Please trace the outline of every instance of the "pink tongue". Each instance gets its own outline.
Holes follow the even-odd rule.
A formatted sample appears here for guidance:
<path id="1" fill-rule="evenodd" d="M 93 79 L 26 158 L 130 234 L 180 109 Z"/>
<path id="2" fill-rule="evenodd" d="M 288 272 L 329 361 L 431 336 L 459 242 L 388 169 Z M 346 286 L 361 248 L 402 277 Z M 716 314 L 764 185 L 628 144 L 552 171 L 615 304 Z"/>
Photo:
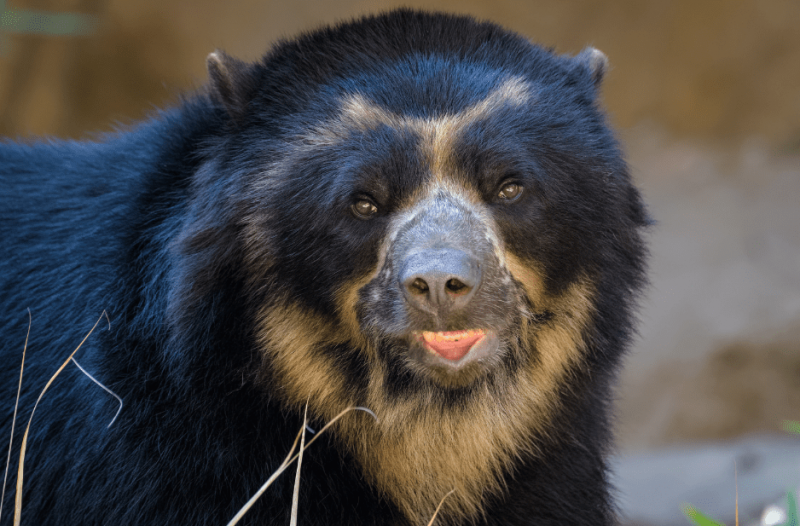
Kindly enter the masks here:
<path id="1" fill-rule="evenodd" d="M 479 334 L 471 337 L 467 337 L 454 341 L 430 341 L 424 340 L 426 345 L 442 357 L 449 360 L 458 360 L 467 354 L 472 346 L 478 341 L 483 338 L 484 334 Z"/>

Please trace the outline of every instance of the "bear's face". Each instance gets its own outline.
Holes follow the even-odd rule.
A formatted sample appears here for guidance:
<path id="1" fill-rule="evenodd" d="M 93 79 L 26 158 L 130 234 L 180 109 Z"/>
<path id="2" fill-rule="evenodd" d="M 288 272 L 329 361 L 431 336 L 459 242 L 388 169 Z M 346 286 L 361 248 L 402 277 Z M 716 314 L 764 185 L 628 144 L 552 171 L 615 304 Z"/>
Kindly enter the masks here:
<path id="1" fill-rule="evenodd" d="M 329 419 L 349 405 L 367 406 L 378 415 L 378 423 L 357 416 L 340 425 L 338 435 L 359 460 L 366 475 L 410 516 L 423 521 L 447 490 L 459 489 L 449 505 L 454 516 L 474 516 L 512 458 L 530 445 L 533 434 L 546 432 L 564 376 L 584 361 L 585 333 L 591 328 L 597 283 L 604 270 L 605 243 L 631 227 L 625 213 L 630 182 L 613 140 L 593 102 L 595 84 L 588 70 L 578 68 L 556 78 L 510 73 L 451 60 L 415 56 L 366 76 L 341 79 L 319 88 L 306 106 L 273 126 L 265 166 L 250 179 L 247 195 L 250 259 L 262 265 L 260 288 L 271 293 L 259 298 L 259 340 L 270 377 L 291 406 L 306 405 L 317 418 Z"/>
<path id="2" fill-rule="evenodd" d="M 548 115 L 555 89 L 545 82 L 486 68 L 461 66 L 460 70 L 439 59 L 419 58 L 382 70 L 377 77 L 326 86 L 316 103 L 284 125 L 278 157 L 256 183 L 268 187 L 269 220 L 259 228 L 269 231 L 275 268 L 288 292 L 310 315 L 345 327 L 351 343 L 366 349 L 360 360 L 380 361 L 393 390 L 417 392 L 427 389 L 473 392 L 472 385 L 494 374 L 506 374 L 535 358 L 536 351 L 520 342 L 524 323 L 548 321 L 547 295 L 558 295 L 577 282 L 591 281 L 594 262 L 580 257 L 593 251 L 592 217 L 611 207 L 603 182 L 616 167 L 590 157 L 591 147 L 564 138 L 567 121 L 598 119 L 593 107 L 563 103 L 584 94 L 580 89 L 558 92 L 561 115 Z M 587 200 L 574 197 L 579 194 L 595 193 Z M 425 73 L 409 78 L 408 69 Z M 559 152 L 558 139 L 570 148 Z"/>
<path id="3" fill-rule="evenodd" d="M 350 191 L 341 207 L 346 210 L 352 230 L 374 229 L 380 232 L 379 240 L 366 247 L 372 260 L 356 286 L 345 292 L 346 299 L 340 310 L 355 313 L 359 330 L 372 343 L 382 364 L 392 371 L 386 376 L 392 390 L 416 392 L 429 388 L 465 388 L 499 368 L 500 361 L 519 361 L 523 356 L 512 357 L 513 342 L 519 338 L 519 316 L 526 317 L 527 305 L 506 264 L 504 237 L 495 219 L 495 213 L 516 213 L 502 208 L 518 207 L 517 214 L 523 216 L 535 193 L 527 196 L 521 175 L 505 167 L 475 168 L 474 149 L 467 144 L 471 134 L 481 133 L 492 124 L 479 121 L 524 105 L 529 100 L 529 89 L 520 78 L 499 79 L 486 96 L 450 114 L 422 116 L 392 112 L 359 94 L 343 96 L 337 128 L 343 124 L 354 133 L 351 140 L 384 157 L 361 165 L 359 178 L 345 185 Z"/>

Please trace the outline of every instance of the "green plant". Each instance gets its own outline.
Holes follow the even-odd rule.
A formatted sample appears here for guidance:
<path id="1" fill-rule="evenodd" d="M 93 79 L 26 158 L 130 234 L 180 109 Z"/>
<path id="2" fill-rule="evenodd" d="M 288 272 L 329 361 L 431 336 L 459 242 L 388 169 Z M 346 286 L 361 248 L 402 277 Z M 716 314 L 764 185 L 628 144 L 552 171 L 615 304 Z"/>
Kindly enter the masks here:
<path id="1" fill-rule="evenodd" d="M 800 422 L 788 420 L 784 420 L 781 427 L 784 431 L 797 434 L 800 434 Z"/>
<path id="2" fill-rule="evenodd" d="M 705 515 L 693 506 L 686 504 L 682 505 L 682 510 L 692 523 L 698 526 L 724 526 L 724 524 L 715 521 Z"/>

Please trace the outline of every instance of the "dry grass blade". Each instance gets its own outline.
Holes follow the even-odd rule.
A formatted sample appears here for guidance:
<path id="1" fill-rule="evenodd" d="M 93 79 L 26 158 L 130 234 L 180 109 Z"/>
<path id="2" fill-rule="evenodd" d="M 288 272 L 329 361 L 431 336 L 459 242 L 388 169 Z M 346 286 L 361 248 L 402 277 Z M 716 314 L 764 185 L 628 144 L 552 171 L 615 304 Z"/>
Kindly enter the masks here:
<path id="1" fill-rule="evenodd" d="M 80 343 L 73 351 L 67 359 L 51 377 L 48 381 L 38 397 L 30 416 L 23 438 L 20 451 L 15 500 L 15 505 L 14 526 L 20 526 L 21 520 L 22 498 L 24 463 L 28 436 L 31 424 L 36 408 L 47 390 L 55 379 L 67 365 L 75 354 L 82 346 L 92 334 L 101 320 L 105 316 L 108 321 L 110 329 L 110 321 L 106 312 L 104 310 L 94 325 Z"/>
<path id="2" fill-rule="evenodd" d="M 228 524 L 227 526 L 232 526 L 236 525 L 252 506 L 277 478 L 291 463 L 290 459 L 294 452 L 300 439 L 304 429 L 302 429 L 297 435 L 291 448 L 286 458 L 279 467 L 253 496 L 239 511 Z"/>
<path id="3" fill-rule="evenodd" d="M 304 412 L 304 417 L 298 461 L 296 472 L 295 482 L 293 494 L 290 526 L 297 526 L 297 516 L 299 504 L 299 489 L 301 469 L 303 457 L 303 453 L 305 449 L 305 440 L 307 424 L 307 409 L 308 405 L 307 403 Z"/>
<path id="4" fill-rule="evenodd" d="M 107 427 L 107 429 L 111 427 L 116 419 L 120 413 L 123 406 L 123 402 L 121 398 L 107 387 L 96 379 L 89 373 L 72 357 L 73 362 L 80 370 L 85 375 L 95 383 L 118 400 L 119 404 L 119 408 L 110 422 Z"/>
<path id="5" fill-rule="evenodd" d="M 735 526 L 739 526 L 739 519 L 738 498 L 738 471 L 736 461 L 734 458 L 735 478 Z"/>
<path id="6" fill-rule="evenodd" d="M 367 408 L 358 406 L 352 406 L 345 409 L 337 415 L 321 429 L 317 432 L 313 438 L 307 443 L 305 447 L 308 448 L 315 441 L 330 427 L 334 424 L 342 417 L 349 412 L 357 410 L 366 412 L 372 416 L 377 421 L 378 419 L 374 412 Z M 298 455 L 294 455 L 289 462 L 290 463 L 297 459 Z"/>
<path id="7" fill-rule="evenodd" d="M 306 426 L 304 421 L 303 427 L 297 435 L 291 449 L 286 458 L 283 462 L 262 486 L 239 511 L 226 526 L 235 526 L 260 497 L 278 477 L 281 474 L 294 462 L 302 452 L 293 456 L 295 450 L 298 442 L 304 433 Z M 306 449 L 330 427 L 348 412 L 356 410 L 365 411 L 377 420 L 377 416 L 372 411 L 367 408 L 361 407 L 348 407 L 337 415 L 321 429 L 317 433 L 309 442 L 302 447 L 302 451 Z"/>
<path id="8" fill-rule="evenodd" d="M 21 392 L 21 387 L 23 376 L 25 358 L 27 349 L 32 321 L 32 316 L 29 308 L 28 310 L 29 318 L 29 323 L 23 350 L 22 361 L 20 368 L 20 373 L 17 393 L 14 411 L 12 419 L 11 434 L 3 484 L 2 493 L 0 496 L 0 518 L 2 517 L 2 513 L 4 501 L 4 496 L 7 483 L 7 478 L 9 469 L 12 450 L 14 433 L 19 401 Z"/>
<path id="9" fill-rule="evenodd" d="M 447 498 L 457 490 L 454 489 L 450 491 L 442 498 L 442 499 L 436 509 L 427 526 L 432 526 L 437 516 L 440 511 L 442 506 Z"/>

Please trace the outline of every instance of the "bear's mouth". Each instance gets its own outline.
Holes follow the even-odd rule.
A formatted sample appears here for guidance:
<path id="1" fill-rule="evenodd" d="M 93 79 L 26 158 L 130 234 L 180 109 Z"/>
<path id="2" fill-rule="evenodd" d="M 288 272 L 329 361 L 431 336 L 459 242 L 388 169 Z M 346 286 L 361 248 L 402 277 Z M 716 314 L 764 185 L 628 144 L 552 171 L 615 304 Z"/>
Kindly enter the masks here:
<path id="1" fill-rule="evenodd" d="M 486 336 L 485 330 L 480 329 L 472 329 L 463 331 L 424 331 L 420 333 L 415 333 L 417 341 L 421 342 L 425 349 L 431 351 L 448 360 L 454 361 L 459 360 L 464 357 L 475 344 Z"/>
<path id="2" fill-rule="evenodd" d="M 416 331 L 412 333 L 414 339 L 420 347 L 426 351 L 423 361 L 431 365 L 444 366 L 449 369 L 459 369 L 468 364 L 490 356 L 498 350 L 498 337 L 494 331 L 483 329 L 470 329 L 457 331 Z"/>

